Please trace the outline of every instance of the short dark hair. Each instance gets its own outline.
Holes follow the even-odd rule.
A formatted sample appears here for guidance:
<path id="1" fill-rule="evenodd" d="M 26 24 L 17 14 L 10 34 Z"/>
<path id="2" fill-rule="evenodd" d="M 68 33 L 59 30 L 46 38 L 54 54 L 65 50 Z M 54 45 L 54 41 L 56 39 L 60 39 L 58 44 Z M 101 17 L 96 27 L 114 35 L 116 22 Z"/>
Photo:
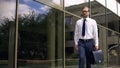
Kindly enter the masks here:
<path id="1" fill-rule="evenodd" d="M 83 9 L 80 10 L 82 10 L 87 7 L 89 12 L 89 7 L 87 6 L 85 6 L 81 8 Z"/>

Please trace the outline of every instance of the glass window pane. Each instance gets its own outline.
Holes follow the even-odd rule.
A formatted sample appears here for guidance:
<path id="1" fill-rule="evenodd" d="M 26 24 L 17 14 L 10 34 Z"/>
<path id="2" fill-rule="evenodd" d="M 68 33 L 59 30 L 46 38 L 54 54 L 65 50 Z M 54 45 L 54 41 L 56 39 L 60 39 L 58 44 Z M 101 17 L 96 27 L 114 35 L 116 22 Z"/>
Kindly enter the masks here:
<path id="1" fill-rule="evenodd" d="M 109 9 L 116 14 L 117 14 L 117 4 L 115 0 L 107 0 L 107 8 Z M 112 5 L 112 6 L 111 7 L 111 5 Z"/>
<path id="2" fill-rule="evenodd" d="M 36 0 L 34 1 L 41 2 L 47 4 L 56 8 L 63 9 L 63 0 Z"/>
<path id="3" fill-rule="evenodd" d="M 61 5 L 61 2 L 63 1 L 59 0 L 52 0 L 52 2 L 58 5 Z"/>
<path id="4" fill-rule="evenodd" d="M 106 0 L 95 0 L 104 6 L 106 6 L 106 2 L 105 4 Z"/>
<path id="5" fill-rule="evenodd" d="M 7 19 L 13 20 L 13 19 L 15 16 L 15 0 L 10 0 L 8 1 L 4 0 L 0 0 L 0 10 L 1 8 L 0 13 L 0 19 L 9 18 Z M 5 7 L 5 8 L 4 9 L 4 7 Z"/>
<path id="6" fill-rule="evenodd" d="M 105 7 L 104 7 L 99 3 L 97 1 L 93 1 L 92 3 L 91 1 L 91 17 L 95 19 L 96 20 L 98 24 L 105 26 L 106 26 L 105 17 Z"/>
<path id="7" fill-rule="evenodd" d="M 65 47 L 66 45 L 65 50 L 65 52 L 66 56 L 65 54 L 66 60 L 65 59 L 66 66 L 65 64 L 66 68 L 73 68 L 75 66 L 77 68 L 78 68 L 78 54 L 76 50 L 74 48 L 74 33 L 76 21 L 80 18 L 78 18 L 66 13 L 66 17 L 65 20 L 66 18 L 65 29 L 65 43 L 66 41 L 65 45 L 66 43 Z"/>
<path id="8" fill-rule="evenodd" d="M 119 32 L 119 16 L 115 16 L 117 15 L 115 14 L 111 12 L 111 13 L 107 15 L 108 24 L 108 28 L 109 28 L 118 32 Z M 110 34 L 110 33 L 109 32 L 109 34 Z"/>
<path id="9" fill-rule="evenodd" d="M 120 17 L 120 3 L 118 3 L 118 14 Z"/>
<path id="10" fill-rule="evenodd" d="M 97 2 L 104 6 L 108 9 L 114 13 L 118 15 L 119 12 L 117 10 L 117 1 L 115 0 L 96 0 Z M 118 7 L 119 9 L 119 6 Z"/>
<path id="11" fill-rule="evenodd" d="M 10 23 L 12 23 L 16 20 L 14 19 L 15 17 L 15 8 L 16 0 L 0 0 L 0 68 L 8 68 L 8 59 L 9 55 L 8 57 L 9 53 L 8 55 L 9 51 L 9 46 L 8 48 L 9 45 L 10 34 L 9 36 L 10 33 L 8 32 L 11 32 L 9 27 Z M 12 41 L 14 41 L 13 39 Z"/>
<path id="12" fill-rule="evenodd" d="M 107 39 L 108 45 L 107 43 L 108 47 L 108 67 L 112 67 L 115 66 L 115 68 L 119 67 L 120 59 L 119 58 L 120 54 L 119 51 L 120 47 L 119 40 L 119 36 L 117 36 L 117 33 L 110 31 L 107 32 L 109 33 L 113 33 L 112 34 L 110 37 L 108 33 L 108 40 Z M 113 58 L 114 58 L 114 59 L 113 60 Z"/>
<path id="13" fill-rule="evenodd" d="M 18 60 L 22 61 L 17 63 L 19 64 L 19 67 L 21 67 L 36 68 L 34 67 L 43 68 L 51 68 L 62 67 L 63 61 L 63 28 L 64 19 L 63 21 L 64 16 L 62 12 L 56 9 L 54 9 L 46 5 L 39 2 L 39 3 L 35 1 L 30 1 L 24 2 L 27 0 L 20 0 L 19 5 L 19 45 Z M 24 6 L 25 7 L 24 9 L 20 6 Z M 25 61 L 27 63 L 22 63 Z"/>
<path id="14" fill-rule="evenodd" d="M 65 2 L 65 7 L 76 5 L 77 5 L 91 1 L 95 1 L 93 0 L 64 0 Z"/>

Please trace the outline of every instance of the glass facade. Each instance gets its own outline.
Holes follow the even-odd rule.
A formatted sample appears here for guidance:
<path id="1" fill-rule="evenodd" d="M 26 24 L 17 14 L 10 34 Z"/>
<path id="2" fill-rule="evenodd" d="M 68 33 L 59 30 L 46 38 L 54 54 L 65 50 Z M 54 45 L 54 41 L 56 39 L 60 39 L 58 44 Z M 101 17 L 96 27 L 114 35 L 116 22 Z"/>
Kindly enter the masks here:
<path id="1" fill-rule="evenodd" d="M 0 0 L 0 52 L 0 67 L 3 68 L 78 68 L 78 60 L 79 58 L 78 53 L 74 48 L 74 31 L 76 22 L 80 17 L 81 19 L 81 8 L 86 5 L 90 7 L 90 17 L 96 20 L 98 25 L 99 31 L 99 42 L 100 49 L 104 50 L 103 51 L 104 57 L 104 63 L 100 65 L 92 65 L 93 68 L 97 68 L 99 66 L 100 68 L 105 67 L 107 68 L 112 67 L 116 67 L 114 68 L 120 67 L 120 58 L 119 60 L 120 52 L 119 54 L 120 48 L 120 37 L 119 39 L 120 31 L 120 24 L 119 26 L 120 20 L 120 6 L 118 2 L 114 0 L 63 0 Z M 115 5 L 111 7 L 111 3 Z M 2 7 L 6 6 L 6 8 Z"/>
<path id="2" fill-rule="evenodd" d="M 38 3 L 34 1 L 32 1 L 33 6 L 28 4 L 32 3 L 30 2 L 24 2 L 24 0 L 21 0 L 19 4 L 29 5 L 30 8 L 31 6 L 31 10 L 32 8 L 34 9 L 29 11 L 28 12 L 27 10 L 28 14 L 24 14 L 24 13 L 19 15 L 19 32 L 19 42 L 17 42 L 21 45 L 19 45 L 18 56 L 18 60 L 22 61 L 17 63 L 20 65 L 17 67 L 32 67 L 34 68 L 34 66 L 43 67 L 48 68 L 49 67 L 51 68 L 61 66 L 62 68 L 63 61 L 62 63 L 63 49 L 63 32 L 64 34 L 63 29 L 63 12 L 62 12 L 58 10 L 41 3 Z M 24 60 L 28 60 L 25 63 L 24 62 L 23 64 Z M 24 64 L 28 66 L 26 66 L 22 65 Z M 26 9 L 22 10 L 25 11 L 26 11 Z M 33 8 L 33 7 L 35 7 L 37 8 Z M 21 9 L 20 7 L 19 9 Z"/>

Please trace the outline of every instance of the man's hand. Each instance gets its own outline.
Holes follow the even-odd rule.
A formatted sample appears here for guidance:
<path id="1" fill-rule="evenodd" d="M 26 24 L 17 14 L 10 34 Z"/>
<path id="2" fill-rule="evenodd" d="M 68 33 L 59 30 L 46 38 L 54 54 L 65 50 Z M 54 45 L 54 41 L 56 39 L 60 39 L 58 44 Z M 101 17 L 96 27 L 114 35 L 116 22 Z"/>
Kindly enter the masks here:
<path id="1" fill-rule="evenodd" d="M 95 50 L 98 50 L 99 48 L 100 47 L 96 45 L 95 48 Z"/>
<path id="2" fill-rule="evenodd" d="M 75 48 L 78 52 L 78 45 L 75 45 Z"/>

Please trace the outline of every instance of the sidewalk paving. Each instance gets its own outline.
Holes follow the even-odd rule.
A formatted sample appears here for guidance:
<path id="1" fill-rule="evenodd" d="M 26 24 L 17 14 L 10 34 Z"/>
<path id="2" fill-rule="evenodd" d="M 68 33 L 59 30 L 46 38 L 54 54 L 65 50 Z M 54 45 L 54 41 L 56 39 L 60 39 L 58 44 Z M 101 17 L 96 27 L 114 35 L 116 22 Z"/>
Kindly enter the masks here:
<path id="1" fill-rule="evenodd" d="M 17 68 L 64 68 L 61 66 L 55 67 L 51 67 L 48 65 L 42 65 L 36 64 L 38 65 L 30 65 L 20 66 Z M 120 66 L 112 66 L 108 67 L 103 65 L 92 65 L 92 68 L 120 68 Z M 78 65 L 68 65 L 70 66 L 65 66 L 65 68 L 78 68 Z M 0 68 L 8 68 L 8 66 L 4 65 L 6 66 L 3 65 L 0 65 Z"/>
<path id="2" fill-rule="evenodd" d="M 120 66 L 111 66 L 109 67 L 101 65 L 92 65 L 92 68 L 120 68 Z M 70 66 L 66 66 L 66 68 L 78 68 L 78 66 L 77 65 L 74 65 Z"/>

